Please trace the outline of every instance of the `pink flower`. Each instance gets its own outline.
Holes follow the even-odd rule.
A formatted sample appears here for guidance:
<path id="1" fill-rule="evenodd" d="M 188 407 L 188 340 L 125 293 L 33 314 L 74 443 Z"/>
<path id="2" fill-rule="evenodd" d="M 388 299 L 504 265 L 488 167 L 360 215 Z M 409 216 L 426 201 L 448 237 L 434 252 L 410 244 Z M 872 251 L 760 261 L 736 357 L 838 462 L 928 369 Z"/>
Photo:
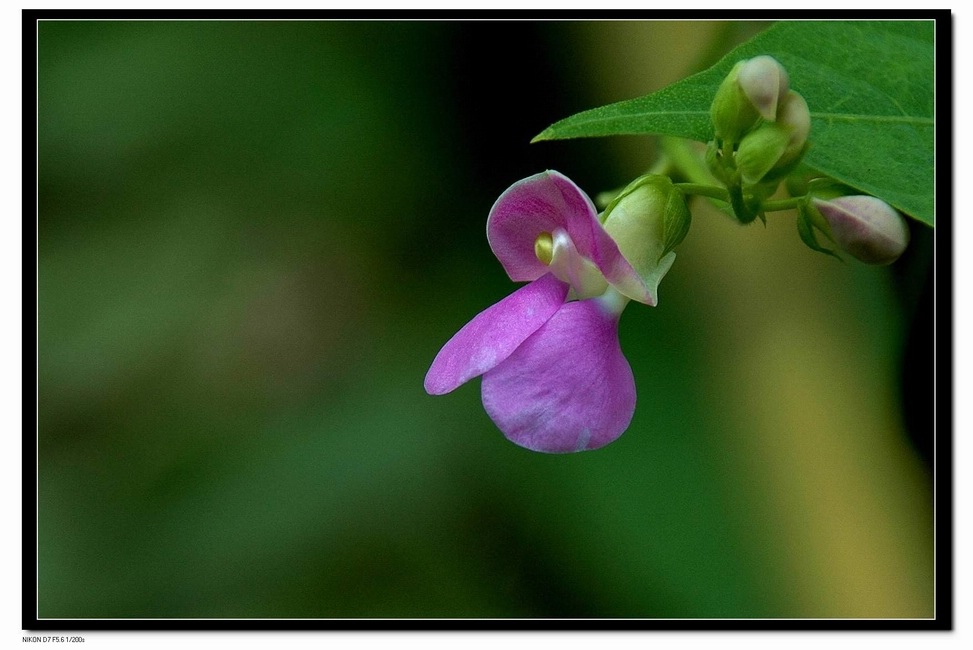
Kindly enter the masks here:
<path id="1" fill-rule="evenodd" d="M 602 225 L 590 199 L 573 182 L 557 172 L 548 171 L 517 182 L 499 197 L 488 216 L 487 233 L 490 246 L 512 280 L 530 283 L 476 316 L 443 346 L 425 377 L 424 387 L 429 394 L 446 394 L 474 377 L 482 375 L 482 401 L 486 412 L 510 441 L 532 450 L 555 454 L 600 448 L 620 436 L 632 420 L 636 399 L 633 375 L 618 342 L 618 318 L 630 298 L 655 305 L 656 284 L 673 260 L 667 256 L 662 273 L 647 280 L 632 267 Z"/>

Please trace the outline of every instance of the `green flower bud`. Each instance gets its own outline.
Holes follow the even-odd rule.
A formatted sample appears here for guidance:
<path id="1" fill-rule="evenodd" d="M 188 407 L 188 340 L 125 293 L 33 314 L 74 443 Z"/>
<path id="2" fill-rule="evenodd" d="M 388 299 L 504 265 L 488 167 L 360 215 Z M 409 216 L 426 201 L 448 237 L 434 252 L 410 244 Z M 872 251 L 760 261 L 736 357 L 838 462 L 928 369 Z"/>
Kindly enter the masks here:
<path id="1" fill-rule="evenodd" d="M 711 115 L 717 138 L 735 143 L 758 124 L 760 118 L 768 122 L 775 122 L 778 118 L 781 100 L 789 93 L 789 78 L 782 65 L 770 56 L 762 55 L 736 63 L 721 84 L 711 106 Z"/>
<path id="2" fill-rule="evenodd" d="M 827 224 L 830 236 L 840 248 L 861 261 L 870 264 L 883 265 L 892 263 L 903 253 L 910 239 L 909 229 L 904 217 L 884 201 L 868 195 L 854 195 L 825 200 L 815 198 L 812 202 L 815 209 Z"/>
<path id="3" fill-rule="evenodd" d="M 789 91 L 780 104 L 776 121 L 764 123 L 746 135 L 739 145 L 735 160 L 742 179 L 746 185 L 755 185 L 763 180 L 770 181 L 775 184 L 795 167 L 805 151 L 811 124 L 809 110 L 802 96 L 793 91 Z"/>
<path id="4" fill-rule="evenodd" d="M 718 89 L 710 109 L 711 116 L 717 138 L 723 140 L 735 143 L 748 131 L 754 127 L 760 118 L 760 114 L 740 86 L 738 79 L 740 71 L 744 66 L 746 62 L 742 60 L 733 67 Z"/>
<path id="5" fill-rule="evenodd" d="M 744 137 L 739 146 L 736 156 L 736 164 L 745 185 L 755 185 L 776 166 L 784 153 L 791 138 L 791 134 L 787 128 L 777 123 L 766 123 Z"/>
<path id="6" fill-rule="evenodd" d="M 616 242 L 622 254 L 643 280 L 651 293 L 655 293 L 659 282 L 670 267 L 675 257 L 672 249 L 684 239 L 691 224 L 691 215 L 684 196 L 672 183 L 668 177 L 658 176 L 644 176 L 630 184 L 622 193 L 605 211 L 604 227 Z"/>

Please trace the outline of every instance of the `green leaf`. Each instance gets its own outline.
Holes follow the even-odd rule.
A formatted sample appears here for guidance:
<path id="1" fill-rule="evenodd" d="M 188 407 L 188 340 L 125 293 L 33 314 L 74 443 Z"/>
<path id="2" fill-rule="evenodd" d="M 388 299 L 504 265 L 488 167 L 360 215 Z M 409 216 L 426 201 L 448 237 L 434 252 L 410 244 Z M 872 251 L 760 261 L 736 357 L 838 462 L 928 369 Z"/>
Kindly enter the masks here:
<path id="1" fill-rule="evenodd" d="M 649 95 L 589 110 L 557 122 L 537 136 L 533 141 L 628 134 L 663 134 L 707 142 L 714 136 L 708 108 L 721 81 L 737 61 L 767 53 L 778 59 L 789 72 L 791 87 L 803 95 L 812 111 L 811 146 L 804 161 L 809 168 L 883 200 L 927 225 L 933 225 L 934 153 L 934 21 L 858 22 L 780 22 L 730 52 L 713 67 Z"/>

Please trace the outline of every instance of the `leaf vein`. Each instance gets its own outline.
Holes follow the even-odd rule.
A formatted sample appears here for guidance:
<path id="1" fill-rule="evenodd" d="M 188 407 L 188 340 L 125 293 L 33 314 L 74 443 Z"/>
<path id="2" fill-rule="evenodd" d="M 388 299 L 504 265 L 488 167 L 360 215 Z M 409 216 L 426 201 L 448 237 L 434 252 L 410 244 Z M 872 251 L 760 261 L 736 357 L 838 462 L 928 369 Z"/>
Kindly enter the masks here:
<path id="1" fill-rule="evenodd" d="M 925 117 L 904 115 L 875 115 L 859 114 L 837 113 L 824 113 L 812 112 L 812 117 L 832 121 L 850 121 L 896 123 L 901 123 L 921 125 L 934 125 L 934 119 Z"/>

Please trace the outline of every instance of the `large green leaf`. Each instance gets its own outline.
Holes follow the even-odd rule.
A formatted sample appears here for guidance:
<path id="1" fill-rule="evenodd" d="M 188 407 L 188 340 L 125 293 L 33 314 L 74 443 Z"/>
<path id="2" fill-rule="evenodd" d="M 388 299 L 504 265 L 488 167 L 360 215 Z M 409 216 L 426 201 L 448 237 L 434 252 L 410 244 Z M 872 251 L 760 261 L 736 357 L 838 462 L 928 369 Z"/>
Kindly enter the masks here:
<path id="1" fill-rule="evenodd" d="M 730 52 L 714 66 L 652 94 L 586 111 L 560 121 L 539 134 L 534 141 L 625 134 L 665 134 L 707 142 L 713 135 L 708 109 L 719 83 L 735 62 L 760 54 L 771 54 L 786 67 L 793 87 L 806 98 L 812 114 L 811 146 L 805 161 L 810 168 L 884 200 L 913 217 L 932 226 L 934 222 L 934 73 L 933 48 L 935 23 L 931 21 L 863 22 L 815 22 L 780 22 Z"/>

